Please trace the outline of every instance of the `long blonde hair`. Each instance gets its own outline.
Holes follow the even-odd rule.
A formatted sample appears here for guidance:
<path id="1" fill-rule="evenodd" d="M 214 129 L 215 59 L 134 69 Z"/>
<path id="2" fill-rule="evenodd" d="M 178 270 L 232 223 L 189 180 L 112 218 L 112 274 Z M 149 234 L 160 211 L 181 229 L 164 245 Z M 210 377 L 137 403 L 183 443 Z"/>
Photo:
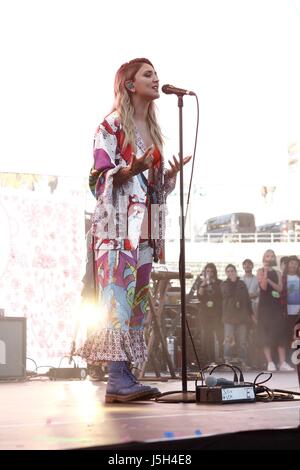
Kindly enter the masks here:
<path id="1" fill-rule="evenodd" d="M 125 136 L 123 147 L 124 150 L 129 143 L 136 152 L 135 133 L 135 128 L 133 119 L 134 111 L 130 96 L 131 96 L 125 85 L 127 81 L 134 80 L 136 74 L 143 64 L 148 64 L 153 67 L 152 63 L 147 58 L 137 58 L 126 63 L 121 66 L 116 73 L 114 87 L 115 98 L 113 110 L 118 112 Z M 161 130 L 156 117 L 156 108 L 154 102 L 152 101 L 149 106 L 147 120 L 150 134 L 154 144 L 157 146 L 162 155 L 163 143 L 163 139 Z"/>
<path id="2" fill-rule="evenodd" d="M 270 264 L 271 268 L 273 266 L 277 266 L 277 262 L 276 255 L 274 251 L 275 250 L 269 249 L 265 251 L 263 255 L 263 263 L 265 262 L 265 258 L 267 254 L 268 253 L 272 253 L 274 258 L 274 261 Z"/>

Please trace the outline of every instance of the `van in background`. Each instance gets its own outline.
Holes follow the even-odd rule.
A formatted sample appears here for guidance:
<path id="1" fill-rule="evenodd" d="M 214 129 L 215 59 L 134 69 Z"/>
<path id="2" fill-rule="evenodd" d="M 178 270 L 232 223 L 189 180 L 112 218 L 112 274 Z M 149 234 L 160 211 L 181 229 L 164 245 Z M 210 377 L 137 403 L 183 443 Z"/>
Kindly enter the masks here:
<path id="1" fill-rule="evenodd" d="M 256 231 L 255 218 L 254 214 L 250 213 L 240 212 L 234 212 L 236 213 L 231 213 L 214 217 L 206 220 L 205 225 L 204 223 L 205 230 L 204 230 L 206 238 L 208 238 L 212 241 L 222 241 L 225 239 L 232 241 L 239 241 L 240 237 L 233 235 L 241 234 L 245 234 L 245 236 L 241 238 L 241 241 L 254 241 L 254 237 L 253 235 Z M 246 235 L 249 234 L 249 237 Z"/>
<path id="2" fill-rule="evenodd" d="M 300 241 L 300 220 L 283 220 L 261 225 L 257 227 L 257 237 L 258 241 L 263 242 L 273 242 L 288 241 Z"/>

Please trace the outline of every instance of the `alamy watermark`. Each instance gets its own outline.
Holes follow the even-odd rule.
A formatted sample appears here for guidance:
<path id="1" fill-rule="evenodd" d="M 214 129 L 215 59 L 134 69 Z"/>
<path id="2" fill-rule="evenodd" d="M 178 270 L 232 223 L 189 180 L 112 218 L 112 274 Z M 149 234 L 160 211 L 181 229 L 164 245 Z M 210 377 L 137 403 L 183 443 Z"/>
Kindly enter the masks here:
<path id="1" fill-rule="evenodd" d="M 300 363 L 300 338 L 297 338 L 297 339 L 293 341 L 292 346 L 291 344 L 292 349 L 295 349 L 292 354 L 291 357 L 291 362 L 295 365 L 299 365 Z M 298 332 L 300 331 L 299 329 Z"/>
<path id="2" fill-rule="evenodd" d="M 167 204 L 152 204 L 148 207 L 145 203 L 126 196 L 122 196 L 113 204 L 103 204 L 99 200 L 93 217 L 94 231 L 94 236 L 104 239 L 128 239 L 135 238 L 138 230 L 140 238 L 145 239 L 165 239 L 170 237 L 170 230 L 173 239 L 178 239 L 182 238 L 184 217 L 178 216 L 175 225 L 173 219 L 168 214 Z"/>

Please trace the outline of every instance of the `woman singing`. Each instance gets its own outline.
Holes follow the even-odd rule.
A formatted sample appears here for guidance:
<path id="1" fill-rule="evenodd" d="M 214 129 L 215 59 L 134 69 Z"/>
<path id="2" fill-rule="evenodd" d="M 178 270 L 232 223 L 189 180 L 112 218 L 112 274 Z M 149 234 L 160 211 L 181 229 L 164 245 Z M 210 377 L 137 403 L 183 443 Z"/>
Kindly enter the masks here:
<path id="1" fill-rule="evenodd" d="M 148 300 L 149 282 L 153 259 L 157 262 L 162 255 L 164 231 L 164 207 L 167 195 L 174 189 L 176 182 L 176 175 L 180 168 L 179 162 L 173 156 L 173 162 L 169 161 L 171 169 L 165 170 L 163 155 L 163 137 L 156 117 L 154 101 L 159 98 L 159 80 L 155 69 L 149 59 L 142 58 L 132 60 L 122 65 L 116 73 L 114 90 L 115 96 L 113 110 L 104 120 L 96 132 L 94 145 L 94 164 L 90 174 L 90 186 L 97 200 L 93 221 L 93 227 L 96 280 L 99 292 L 99 327 L 87 340 L 79 354 L 90 364 L 96 365 L 104 361 L 108 364 L 109 377 L 106 390 L 106 402 L 125 402 L 133 400 L 151 398 L 159 393 L 158 389 L 140 384 L 132 373 L 129 366 L 133 363 L 142 363 L 148 358 L 144 336 L 144 323 Z M 186 157 L 182 162 L 187 163 L 191 157 Z"/>

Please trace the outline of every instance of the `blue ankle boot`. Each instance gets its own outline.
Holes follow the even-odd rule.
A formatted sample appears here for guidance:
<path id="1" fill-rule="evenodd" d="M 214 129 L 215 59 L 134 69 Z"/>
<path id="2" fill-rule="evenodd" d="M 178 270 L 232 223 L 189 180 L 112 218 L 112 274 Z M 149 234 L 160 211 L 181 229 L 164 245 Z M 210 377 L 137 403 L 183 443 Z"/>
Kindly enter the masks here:
<path id="1" fill-rule="evenodd" d="M 154 387 L 147 386 L 149 391 L 149 393 L 147 397 L 144 397 L 144 399 L 146 398 L 148 399 L 157 397 L 161 395 L 161 393 L 158 388 Z M 128 371 L 130 375 L 135 383 L 139 383 L 135 375 L 133 374 L 129 363 L 127 363 L 127 365 Z"/>
<path id="2" fill-rule="evenodd" d="M 125 402 L 142 399 L 148 397 L 149 397 L 149 391 L 150 387 L 139 384 L 135 379 L 134 381 L 130 373 L 126 361 L 117 361 L 115 362 L 108 362 L 108 371 L 109 379 L 107 385 L 105 399 L 106 403 L 119 402 Z"/>

